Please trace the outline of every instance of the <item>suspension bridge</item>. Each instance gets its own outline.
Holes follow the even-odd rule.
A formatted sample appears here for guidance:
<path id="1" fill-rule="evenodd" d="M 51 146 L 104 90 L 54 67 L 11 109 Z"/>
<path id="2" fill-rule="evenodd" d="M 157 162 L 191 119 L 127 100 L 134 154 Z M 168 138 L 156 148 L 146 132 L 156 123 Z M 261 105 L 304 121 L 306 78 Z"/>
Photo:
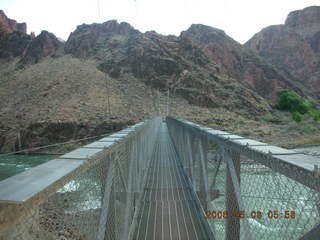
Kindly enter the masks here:
<path id="1" fill-rule="evenodd" d="M 152 239 L 171 240 L 224 239 L 228 240 L 247 239 L 320 239 L 320 183 L 319 158 L 249 139 L 223 131 L 212 129 L 190 122 L 169 117 L 158 117 L 140 123 L 91 143 L 64 155 L 0 182 L 0 240 L 23 239 L 74 239 L 89 240 L 124 239 L 147 240 Z"/>

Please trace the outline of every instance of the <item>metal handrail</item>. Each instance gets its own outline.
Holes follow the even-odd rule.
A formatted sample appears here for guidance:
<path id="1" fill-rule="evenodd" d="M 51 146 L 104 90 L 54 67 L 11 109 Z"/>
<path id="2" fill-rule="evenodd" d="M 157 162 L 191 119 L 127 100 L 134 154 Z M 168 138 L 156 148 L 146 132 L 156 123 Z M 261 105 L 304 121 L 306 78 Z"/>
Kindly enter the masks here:
<path id="1" fill-rule="evenodd" d="M 312 156 L 275 146 L 265 143 L 253 140 L 226 132 L 224 131 L 216 130 L 183 120 L 179 120 L 171 117 L 167 117 L 167 121 L 181 126 L 191 131 L 201 135 L 221 145 L 226 148 L 244 155 L 270 168 L 274 171 L 278 172 L 315 190 L 320 192 L 320 176 L 318 166 L 320 166 L 320 158 L 318 157 Z"/>

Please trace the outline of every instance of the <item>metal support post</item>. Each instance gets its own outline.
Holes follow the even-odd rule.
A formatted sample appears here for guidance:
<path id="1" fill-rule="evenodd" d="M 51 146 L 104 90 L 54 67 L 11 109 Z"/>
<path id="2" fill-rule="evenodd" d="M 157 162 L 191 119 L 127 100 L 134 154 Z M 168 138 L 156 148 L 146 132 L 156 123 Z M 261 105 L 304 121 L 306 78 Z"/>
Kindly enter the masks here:
<path id="1" fill-rule="evenodd" d="M 196 160 L 196 141 L 194 140 L 192 141 L 191 142 L 191 172 L 192 184 L 195 191 L 197 190 L 197 177 Z"/>
<path id="2" fill-rule="evenodd" d="M 207 143 L 205 140 L 201 139 L 199 139 L 198 145 L 199 149 L 200 161 L 200 172 L 199 176 L 200 180 L 200 200 L 203 208 L 206 209 L 208 208 L 208 203 L 210 202 L 210 198 L 208 188 L 208 178 L 207 171 L 208 167 L 207 165 L 208 161 L 207 154 Z"/>
<path id="3" fill-rule="evenodd" d="M 226 161 L 227 163 L 226 180 L 226 210 L 228 213 L 229 217 L 226 221 L 226 226 L 225 230 L 226 232 L 225 239 L 228 240 L 232 239 L 233 240 L 239 240 L 240 238 L 240 218 L 234 215 L 238 215 L 240 210 L 244 210 L 239 208 L 239 204 L 237 200 L 237 196 L 235 187 L 234 186 L 232 178 L 236 178 L 240 184 L 240 154 L 235 152 L 231 152 L 231 154 L 225 154 L 225 158 L 226 157 L 231 157 L 230 161 Z M 233 164 L 235 171 L 235 173 L 230 170 L 230 164 Z M 232 174 L 236 174 L 233 177 Z"/>
<path id="4" fill-rule="evenodd" d="M 170 91 L 168 87 L 167 94 L 167 116 L 169 116 L 169 111 L 170 97 Z"/>
<path id="5" fill-rule="evenodd" d="M 191 148 L 190 133 L 186 132 L 185 135 L 186 139 L 185 148 L 185 154 L 186 160 L 184 168 L 188 178 L 189 178 L 190 182 L 192 182 L 192 170 L 191 166 L 192 158 Z"/>

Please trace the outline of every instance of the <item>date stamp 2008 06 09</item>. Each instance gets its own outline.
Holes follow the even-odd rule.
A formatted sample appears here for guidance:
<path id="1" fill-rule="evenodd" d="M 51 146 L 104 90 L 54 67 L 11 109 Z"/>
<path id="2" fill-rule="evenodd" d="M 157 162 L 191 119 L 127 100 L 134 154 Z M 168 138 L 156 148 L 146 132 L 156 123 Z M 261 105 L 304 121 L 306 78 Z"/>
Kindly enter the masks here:
<path id="1" fill-rule="evenodd" d="M 241 219 L 248 218 L 259 219 L 263 218 L 274 219 L 295 219 L 296 217 L 296 212 L 294 211 L 288 210 L 282 211 L 278 210 L 260 211 L 254 210 L 250 212 L 242 211 L 243 210 L 237 211 L 229 212 L 225 210 L 224 211 L 218 210 L 219 211 L 214 210 L 210 211 L 211 210 L 207 210 L 206 212 L 205 210 L 205 218 L 210 219 L 228 219 L 232 218 Z"/>

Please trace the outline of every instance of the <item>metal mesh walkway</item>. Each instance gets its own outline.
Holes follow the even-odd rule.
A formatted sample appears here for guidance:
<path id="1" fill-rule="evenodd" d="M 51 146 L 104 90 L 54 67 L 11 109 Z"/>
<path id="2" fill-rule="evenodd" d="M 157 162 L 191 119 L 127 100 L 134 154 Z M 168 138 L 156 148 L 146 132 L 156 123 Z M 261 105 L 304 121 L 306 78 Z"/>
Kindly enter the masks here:
<path id="1" fill-rule="evenodd" d="M 174 239 L 181 239 L 185 240 L 190 239 L 210 239 L 206 236 L 206 232 L 201 224 L 199 211 L 196 208 L 196 204 L 194 200 L 191 187 L 189 185 L 180 163 L 172 142 L 170 138 L 166 124 L 162 123 L 159 132 L 158 138 L 148 171 L 146 185 L 144 189 L 141 207 L 139 214 L 139 218 L 133 239 L 139 240 L 146 239 L 161 239 L 165 240 Z"/>

